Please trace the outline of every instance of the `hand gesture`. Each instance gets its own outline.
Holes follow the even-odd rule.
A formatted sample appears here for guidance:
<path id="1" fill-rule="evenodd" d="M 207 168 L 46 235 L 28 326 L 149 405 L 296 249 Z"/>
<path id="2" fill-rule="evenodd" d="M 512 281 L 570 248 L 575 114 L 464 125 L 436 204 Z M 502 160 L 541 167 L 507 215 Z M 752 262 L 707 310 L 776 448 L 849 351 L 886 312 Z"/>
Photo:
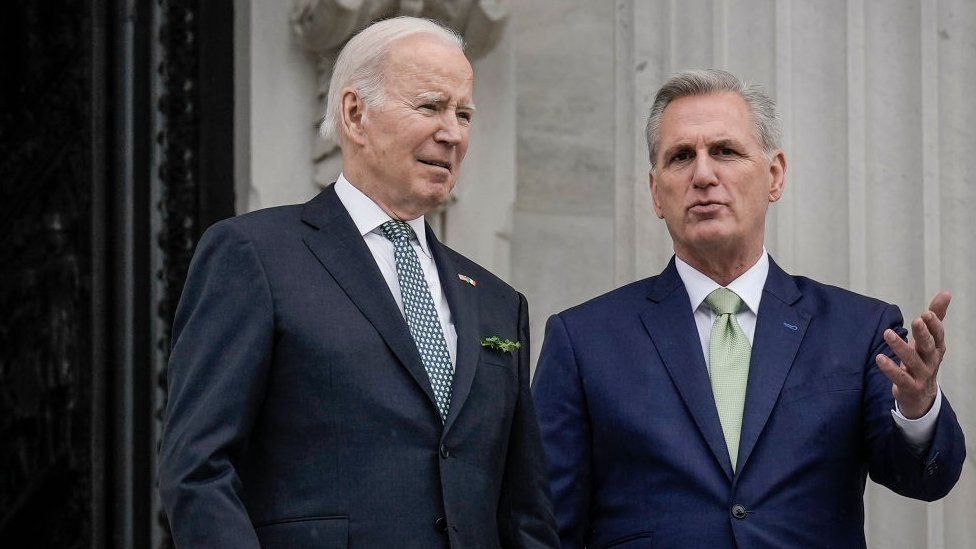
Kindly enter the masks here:
<path id="1" fill-rule="evenodd" d="M 937 374 L 946 351 L 944 327 L 943 323 L 951 297 L 951 293 L 943 291 L 937 294 L 932 300 L 927 310 L 911 322 L 912 340 L 907 342 L 901 339 L 894 330 L 887 329 L 884 334 L 884 339 L 900 360 L 900 364 L 896 364 L 892 359 L 882 353 L 876 357 L 877 366 L 893 383 L 892 392 L 901 413 L 908 419 L 917 419 L 923 416 L 932 406 L 938 393 Z"/>

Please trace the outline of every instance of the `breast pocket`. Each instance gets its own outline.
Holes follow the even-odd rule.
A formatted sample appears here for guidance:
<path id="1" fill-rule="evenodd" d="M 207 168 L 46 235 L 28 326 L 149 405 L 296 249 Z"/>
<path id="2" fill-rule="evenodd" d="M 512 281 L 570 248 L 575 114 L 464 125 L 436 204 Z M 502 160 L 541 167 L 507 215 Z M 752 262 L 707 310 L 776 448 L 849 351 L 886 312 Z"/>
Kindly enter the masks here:
<path id="1" fill-rule="evenodd" d="M 500 441 L 508 439 L 508 427 L 513 416 L 518 396 L 519 385 L 515 358 L 489 350 L 480 352 L 471 389 L 459 412 L 465 424 L 474 432 L 478 432 L 482 441 Z"/>
<path id="2" fill-rule="evenodd" d="M 344 549 L 348 547 L 348 518 L 344 516 L 327 516 L 291 519 L 262 524 L 256 528 L 256 532 L 263 549 Z"/>
<path id="3" fill-rule="evenodd" d="M 514 355 L 501 353 L 501 352 L 490 350 L 483 350 L 480 355 L 479 359 L 480 365 L 484 365 L 490 367 L 499 368 L 513 377 L 517 376 L 516 367 L 516 360 Z"/>
<path id="4" fill-rule="evenodd" d="M 849 463 L 859 463 L 862 438 L 861 423 L 862 373 L 857 370 L 823 376 L 812 376 L 804 380 L 802 384 L 784 388 L 778 410 L 771 421 L 784 431 L 781 439 L 777 439 L 780 453 L 784 455 L 794 454 L 793 460 L 810 460 L 819 464 L 834 461 Z"/>
<path id="5" fill-rule="evenodd" d="M 816 396 L 824 396 L 831 393 L 861 391 L 863 383 L 863 373 L 859 371 L 846 371 L 823 376 L 815 376 L 805 379 L 802 383 L 784 388 L 780 400 L 782 404 L 788 404 Z"/>

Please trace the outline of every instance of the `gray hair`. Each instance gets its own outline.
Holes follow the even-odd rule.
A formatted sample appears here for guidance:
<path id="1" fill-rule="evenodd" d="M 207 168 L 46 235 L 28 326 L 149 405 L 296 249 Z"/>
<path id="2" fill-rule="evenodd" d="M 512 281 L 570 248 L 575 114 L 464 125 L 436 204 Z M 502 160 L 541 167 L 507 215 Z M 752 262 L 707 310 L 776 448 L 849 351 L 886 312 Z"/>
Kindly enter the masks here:
<path id="1" fill-rule="evenodd" d="M 660 126 L 664 111 L 671 102 L 682 97 L 706 95 L 725 92 L 735 93 L 745 101 L 753 117 L 756 139 L 768 155 L 779 148 L 782 138 L 781 121 L 774 102 L 759 85 L 744 82 L 729 72 L 717 69 L 706 69 L 702 70 L 689 70 L 676 73 L 660 88 L 651 107 L 645 131 L 649 152 L 651 167 L 655 166 L 656 155 L 658 151 Z"/>
<path id="2" fill-rule="evenodd" d="M 327 140 L 338 140 L 340 129 L 341 91 L 351 85 L 369 108 L 377 105 L 384 99 L 384 64 L 392 44 L 402 38 L 418 34 L 426 34 L 442 40 L 448 45 L 463 50 L 464 42 L 460 35 L 432 20 L 405 16 L 401 16 L 377 22 L 365 28 L 348 41 L 341 51 L 335 63 L 328 90 L 326 111 L 320 129 L 321 136 Z"/>

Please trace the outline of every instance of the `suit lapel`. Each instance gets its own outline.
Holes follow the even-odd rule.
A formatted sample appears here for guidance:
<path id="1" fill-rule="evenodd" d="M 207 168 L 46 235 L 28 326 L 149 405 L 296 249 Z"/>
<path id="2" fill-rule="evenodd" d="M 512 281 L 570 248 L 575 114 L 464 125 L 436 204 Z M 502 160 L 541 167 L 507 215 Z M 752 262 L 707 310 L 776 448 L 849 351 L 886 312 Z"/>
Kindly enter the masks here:
<path id="1" fill-rule="evenodd" d="M 450 429 L 459 413 L 470 391 L 477 366 L 480 352 L 479 315 L 477 288 L 460 280 L 458 275 L 462 274 L 446 249 L 436 238 L 432 230 L 427 226 L 427 241 L 438 269 L 439 277 L 449 305 L 457 336 L 457 351 L 450 409 L 445 426 L 445 432 Z"/>
<path id="2" fill-rule="evenodd" d="M 641 314 L 642 321 L 685 404 L 708 445 L 730 480 L 732 476 L 731 463 L 711 389 L 711 385 L 704 359 L 690 301 L 678 274 L 673 257 L 667 268 L 655 280 L 650 291 L 648 308 Z"/>
<path id="3" fill-rule="evenodd" d="M 430 382 L 418 350 L 405 321 L 378 267 L 372 255 L 355 225 L 336 194 L 334 186 L 330 186 L 304 206 L 302 221 L 318 230 L 305 236 L 304 241 L 314 255 L 373 326 L 424 392 L 436 412 L 436 404 Z"/>
<path id="4" fill-rule="evenodd" d="M 745 466 L 778 398 L 810 321 L 810 316 L 793 306 L 802 296 L 794 281 L 770 259 L 770 267 L 759 308 L 752 352 L 738 458 L 737 462 L 739 471 Z"/>

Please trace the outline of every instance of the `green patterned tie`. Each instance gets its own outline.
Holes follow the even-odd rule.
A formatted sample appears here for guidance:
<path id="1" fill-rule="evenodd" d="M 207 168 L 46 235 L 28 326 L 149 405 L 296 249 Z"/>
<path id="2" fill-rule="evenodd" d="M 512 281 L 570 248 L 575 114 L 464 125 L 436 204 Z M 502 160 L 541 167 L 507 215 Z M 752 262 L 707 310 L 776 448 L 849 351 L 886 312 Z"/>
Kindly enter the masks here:
<path id="1" fill-rule="evenodd" d="M 705 303 L 716 315 L 711 332 L 709 350 L 710 374 L 712 389 L 733 469 L 735 471 L 740 437 L 751 353 L 751 344 L 736 319 L 735 314 L 744 308 L 744 303 L 736 293 L 726 288 L 717 288 L 706 297 Z"/>
<path id="2" fill-rule="evenodd" d="M 414 339 L 428 375 L 442 422 L 446 422 L 449 413 L 454 372 L 445 338 L 435 305 L 416 252 L 411 245 L 411 240 L 417 237 L 407 222 L 391 220 L 383 223 L 381 228 L 385 236 L 393 243 L 395 264 L 408 328 Z"/>

